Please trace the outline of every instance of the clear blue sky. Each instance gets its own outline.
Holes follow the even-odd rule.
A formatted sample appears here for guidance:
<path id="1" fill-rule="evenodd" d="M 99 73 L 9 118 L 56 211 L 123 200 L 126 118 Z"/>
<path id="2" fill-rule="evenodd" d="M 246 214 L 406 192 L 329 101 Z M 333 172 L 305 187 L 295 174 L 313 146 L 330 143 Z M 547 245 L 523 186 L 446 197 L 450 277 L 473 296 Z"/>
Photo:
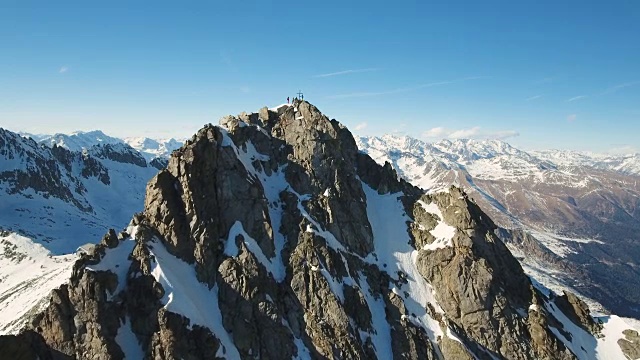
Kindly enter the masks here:
<path id="1" fill-rule="evenodd" d="M 624 147 L 640 148 L 640 1 L 459 1 L 425 2 L 353 1 L 235 1 L 179 2 L 141 1 L 5 1 L 0 2 L 0 126 L 15 130 L 44 133 L 99 129 L 116 136 L 188 137 L 206 122 L 216 123 L 221 116 L 280 104 L 300 89 L 322 111 L 348 125 L 356 133 L 371 135 L 400 132 L 419 137 L 500 137 L 525 149 L 560 148 L 601 151 Z"/>

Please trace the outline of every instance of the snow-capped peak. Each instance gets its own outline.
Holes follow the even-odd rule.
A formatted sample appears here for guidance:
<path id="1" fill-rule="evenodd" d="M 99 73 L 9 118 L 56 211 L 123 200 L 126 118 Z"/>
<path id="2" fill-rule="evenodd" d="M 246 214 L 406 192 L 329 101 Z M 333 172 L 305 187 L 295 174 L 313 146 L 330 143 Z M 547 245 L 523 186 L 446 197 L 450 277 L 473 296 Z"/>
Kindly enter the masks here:
<path id="1" fill-rule="evenodd" d="M 513 156 L 525 158 L 530 161 L 533 160 L 531 156 L 515 148 L 506 142 L 499 140 L 486 140 L 464 139 L 448 140 L 444 139 L 432 145 L 445 153 L 453 155 L 456 161 L 471 162 L 481 159 L 489 159 L 501 156 Z"/>
<path id="2" fill-rule="evenodd" d="M 147 137 L 135 137 L 119 138 L 110 136 L 99 130 L 91 131 L 75 131 L 69 134 L 59 133 L 51 135 L 40 134 L 38 135 L 21 132 L 20 135 L 24 137 L 29 137 L 33 139 L 37 142 L 51 147 L 56 146 L 65 148 L 71 151 L 79 151 L 88 150 L 97 145 L 103 145 L 126 144 L 141 153 L 148 163 L 157 158 L 168 158 L 173 151 L 181 147 L 184 143 L 184 139 L 177 139 L 173 138 L 163 139 L 155 139 Z"/>
<path id="3" fill-rule="evenodd" d="M 113 144 L 124 143 L 121 139 L 109 136 L 105 134 L 100 130 L 95 130 L 86 132 L 82 131 L 76 131 L 69 134 L 56 133 L 56 134 L 48 136 L 44 135 L 38 136 L 38 142 L 43 143 L 51 147 L 55 146 L 63 147 L 71 151 L 80 151 L 99 144 Z"/>
<path id="4" fill-rule="evenodd" d="M 142 153 L 145 158 L 149 161 L 155 158 L 168 158 L 174 150 L 180 148 L 183 144 L 185 140 L 177 140 L 173 138 L 165 139 L 154 139 L 146 137 L 129 137 L 123 139 L 125 143 Z"/>

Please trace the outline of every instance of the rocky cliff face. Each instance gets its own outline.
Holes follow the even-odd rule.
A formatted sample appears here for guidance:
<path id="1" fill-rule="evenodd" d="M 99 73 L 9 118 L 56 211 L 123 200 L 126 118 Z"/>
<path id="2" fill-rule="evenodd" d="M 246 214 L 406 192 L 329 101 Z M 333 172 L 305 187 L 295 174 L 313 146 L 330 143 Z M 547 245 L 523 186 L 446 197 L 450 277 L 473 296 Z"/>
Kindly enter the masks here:
<path id="1" fill-rule="evenodd" d="M 119 234 L 111 230 L 93 252 L 76 263 L 70 282 L 54 292 L 49 307 L 21 334 L 34 351 L 81 359 L 149 358 L 154 359 L 292 359 L 596 359 L 596 348 L 604 343 L 593 336 L 601 330 L 581 303 L 569 295 L 561 300 L 534 287 L 506 246 L 494 236 L 495 225 L 480 208 L 456 187 L 443 194 L 428 195 L 400 178 L 390 166 L 379 166 L 367 155 L 359 152 L 350 131 L 335 120 L 330 120 L 309 102 L 296 102 L 291 106 L 222 118 L 220 127 L 207 125 L 170 157 L 169 164 L 148 183 L 144 211 L 134 216 L 127 230 Z"/>

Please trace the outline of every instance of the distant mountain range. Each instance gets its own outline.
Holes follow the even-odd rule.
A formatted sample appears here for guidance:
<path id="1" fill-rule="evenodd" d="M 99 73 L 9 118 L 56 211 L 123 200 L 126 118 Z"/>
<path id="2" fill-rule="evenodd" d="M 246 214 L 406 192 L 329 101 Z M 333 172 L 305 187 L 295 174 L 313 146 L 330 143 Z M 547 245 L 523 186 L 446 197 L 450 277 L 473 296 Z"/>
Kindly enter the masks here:
<path id="1" fill-rule="evenodd" d="M 615 156 L 556 150 L 548 151 L 528 152 L 517 149 L 505 142 L 496 140 L 444 140 L 434 143 L 428 143 L 409 137 L 388 135 L 381 137 L 361 137 L 356 139 L 360 150 L 370 155 L 379 163 L 389 162 L 399 175 L 416 185 L 431 192 L 444 191 L 452 184 L 462 186 L 502 228 L 509 229 L 501 234 L 514 253 L 519 254 L 522 262 L 529 273 L 545 279 L 546 285 L 561 287 L 569 286 L 586 296 L 596 300 L 615 312 L 628 316 L 640 316 L 640 191 L 640 155 L 634 154 Z"/>
<path id="2" fill-rule="evenodd" d="M 25 133 L 19 133 L 23 136 L 32 138 L 38 142 L 46 145 L 50 147 L 54 145 L 65 148 L 71 151 L 79 151 L 90 148 L 96 145 L 105 144 L 126 144 L 139 151 L 146 160 L 150 161 L 156 158 L 168 158 L 172 151 L 176 150 L 183 144 L 184 140 L 177 140 L 173 138 L 167 139 L 153 139 L 146 137 L 136 137 L 118 138 L 109 136 L 98 130 L 85 132 L 79 131 L 68 134 L 57 133 L 52 135 L 37 135 Z"/>

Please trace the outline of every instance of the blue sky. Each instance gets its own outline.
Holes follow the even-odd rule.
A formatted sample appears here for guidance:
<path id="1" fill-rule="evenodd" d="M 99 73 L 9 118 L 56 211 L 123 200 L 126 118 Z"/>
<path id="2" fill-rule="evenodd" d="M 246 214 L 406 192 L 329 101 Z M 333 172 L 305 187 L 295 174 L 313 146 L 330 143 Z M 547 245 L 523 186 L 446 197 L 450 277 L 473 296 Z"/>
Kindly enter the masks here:
<path id="1" fill-rule="evenodd" d="M 300 1 L 188 2 L 178 7 L 178 2 L 6 1 L 0 2 L 0 126 L 13 130 L 43 133 L 98 129 L 117 136 L 188 137 L 205 123 L 216 123 L 221 116 L 279 104 L 299 90 L 329 117 L 336 118 L 361 135 L 379 135 L 396 132 L 432 140 L 445 137 L 502 138 L 525 149 L 556 148 L 602 151 L 622 148 L 640 150 L 640 1 L 482 1 L 412 2 Z"/>

